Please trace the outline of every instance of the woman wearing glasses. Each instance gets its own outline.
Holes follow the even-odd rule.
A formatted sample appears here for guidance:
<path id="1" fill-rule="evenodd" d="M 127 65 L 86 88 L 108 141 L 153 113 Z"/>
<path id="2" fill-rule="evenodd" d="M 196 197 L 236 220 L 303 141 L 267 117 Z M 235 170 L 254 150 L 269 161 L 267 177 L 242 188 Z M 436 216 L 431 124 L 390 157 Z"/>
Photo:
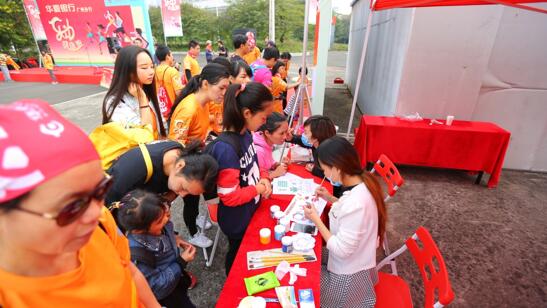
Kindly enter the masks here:
<path id="1" fill-rule="evenodd" d="M 110 178 L 104 176 L 98 156 L 87 136 L 78 128 L 64 119 L 45 102 L 31 100 L 0 107 L 0 192 L 0 307 L 40 307 L 46 305 L 52 307 L 160 307 L 142 274 L 130 260 L 127 239 L 119 235 L 112 216 L 103 206 L 104 197 L 112 182 Z"/>

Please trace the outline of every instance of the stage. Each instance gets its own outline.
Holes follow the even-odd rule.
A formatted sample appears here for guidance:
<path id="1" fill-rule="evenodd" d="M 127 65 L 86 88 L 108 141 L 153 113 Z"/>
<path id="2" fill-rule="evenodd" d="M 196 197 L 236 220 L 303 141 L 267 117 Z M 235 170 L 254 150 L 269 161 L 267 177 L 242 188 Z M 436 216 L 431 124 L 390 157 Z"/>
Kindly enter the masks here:
<path id="1" fill-rule="evenodd" d="M 84 66 L 86 67 L 74 66 L 55 67 L 54 73 L 57 78 L 59 83 L 91 84 L 99 85 L 103 76 L 103 67 L 92 67 Z M 17 82 L 52 82 L 48 72 L 45 68 L 31 68 L 29 69 L 22 69 L 18 71 L 14 70 L 10 70 L 10 74 L 12 79 Z M 3 81 L 3 75 L 0 74 L 0 80 Z"/>

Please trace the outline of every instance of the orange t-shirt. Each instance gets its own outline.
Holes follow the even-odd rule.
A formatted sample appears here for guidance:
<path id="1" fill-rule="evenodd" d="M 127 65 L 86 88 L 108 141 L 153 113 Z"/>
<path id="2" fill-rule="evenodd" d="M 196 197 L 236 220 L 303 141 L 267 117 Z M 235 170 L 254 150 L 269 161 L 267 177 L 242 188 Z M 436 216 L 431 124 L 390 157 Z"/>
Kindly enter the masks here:
<path id="1" fill-rule="evenodd" d="M 203 106 L 196 101 L 195 94 L 190 94 L 180 102 L 174 111 L 170 122 L 168 138 L 179 142 L 183 144 L 186 144 L 195 139 L 204 141 L 210 130 L 209 102 Z"/>
<path id="2" fill-rule="evenodd" d="M 283 113 L 283 105 L 282 100 L 278 98 L 282 93 L 286 91 L 287 87 L 287 85 L 282 79 L 279 75 L 277 75 L 272 77 L 272 81 L 271 92 L 274 99 L 273 111 L 276 112 Z"/>
<path id="3" fill-rule="evenodd" d="M 223 125 L 222 127 L 223 121 L 223 103 L 210 102 L 209 105 L 210 118 L 210 122 L 211 130 L 218 134 L 222 133 Z"/>
<path id="4" fill-rule="evenodd" d="M 249 65 L 250 65 L 261 57 L 261 53 L 259 48 L 255 46 L 253 50 L 246 54 L 243 58 L 247 63 Z"/>
<path id="5" fill-rule="evenodd" d="M 81 265 L 74 270 L 54 276 L 42 277 L 32 277 L 15 275 L 0 269 L 0 307 L 76 307 L 80 308 L 105 307 L 139 307 L 135 285 L 129 266 L 130 262 L 130 252 L 127 239 L 122 235 L 117 233 L 117 227 L 111 214 L 107 209 L 103 208 L 101 223 L 107 231 L 107 234 L 98 226 L 87 244 L 80 249 L 78 256 Z"/>

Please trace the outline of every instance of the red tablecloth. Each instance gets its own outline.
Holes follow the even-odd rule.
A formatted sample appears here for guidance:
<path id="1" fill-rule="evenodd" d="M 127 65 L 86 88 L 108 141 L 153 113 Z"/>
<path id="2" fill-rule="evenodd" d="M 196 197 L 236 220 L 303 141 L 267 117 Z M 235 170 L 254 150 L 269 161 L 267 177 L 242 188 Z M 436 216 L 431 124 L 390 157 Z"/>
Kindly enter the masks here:
<path id="1" fill-rule="evenodd" d="M 270 217 L 269 210 L 271 205 L 279 205 L 284 211 L 294 196 L 278 195 L 272 195 L 269 199 L 263 200 L 254 215 L 248 227 L 229 275 L 227 278 L 222 291 L 217 302 L 216 307 L 223 308 L 228 308 L 237 307 L 242 298 L 247 296 L 244 279 L 264 272 L 275 270 L 275 267 L 253 270 L 248 270 L 246 255 L 248 251 L 252 251 L 276 248 L 281 248 L 280 242 L 275 240 L 273 234 L 274 220 Z M 310 288 L 314 290 L 314 298 L 316 303 L 316 307 L 319 307 L 320 297 L 321 247 L 321 238 L 319 233 L 316 238 L 316 245 L 314 249 L 318 260 L 314 262 L 302 263 L 299 266 L 307 269 L 307 277 L 299 277 L 294 285 L 296 294 L 299 289 L 306 289 Z M 302 166 L 292 164 L 289 167 L 289 172 L 304 178 L 314 178 L 315 182 L 319 184 L 322 179 L 315 178 Z M 269 227 L 272 231 L 272 240 L 270 244 L 266 245 L 259 244 L 259 229 Z M 277 298 L 274 289 L 253 295 L 271 298 Z M 289 275 L 286 275 L 280 282 L 282 286 L 289 286 Z M 326 180 L 322 185 L 332 192 L 332 186 Z M 276 303 L 268 303 L 266 307 L 281 307 Z"/>
<path id="2" fill-rule="evenodd" d="M 394 117 L 365 116 L 362 119 L 356 134 L 354 145 L 360 156 L 362 164 L 376 161 L 381 154 L 386 154 L 395 164 L 403 164 L 487 172 L 491 174 L 488 185 L 491 189 L 498 183 L 506 151 L 509 143 L 511 133 L 492 123 L 455 120 L 451 126 L 434 124 L 429 126 L 430 119 L 426 119 L 416 122 L 405 121 Z"/>

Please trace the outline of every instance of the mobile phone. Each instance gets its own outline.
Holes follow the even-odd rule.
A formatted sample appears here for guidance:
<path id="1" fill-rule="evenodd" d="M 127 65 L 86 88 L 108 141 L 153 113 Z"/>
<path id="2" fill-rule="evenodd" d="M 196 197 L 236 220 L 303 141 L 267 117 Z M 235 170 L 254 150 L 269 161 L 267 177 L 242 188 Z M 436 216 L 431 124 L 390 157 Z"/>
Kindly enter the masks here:
<path id="1" fill-rule="evenodd" d="M 294 222 L 291 226 L 291 227 L 290 231 L 303 233 L 307 233 L 315 236 L 318 232 L 318 231 L 316 227 L 317 226 L 305 224 Z"/>

